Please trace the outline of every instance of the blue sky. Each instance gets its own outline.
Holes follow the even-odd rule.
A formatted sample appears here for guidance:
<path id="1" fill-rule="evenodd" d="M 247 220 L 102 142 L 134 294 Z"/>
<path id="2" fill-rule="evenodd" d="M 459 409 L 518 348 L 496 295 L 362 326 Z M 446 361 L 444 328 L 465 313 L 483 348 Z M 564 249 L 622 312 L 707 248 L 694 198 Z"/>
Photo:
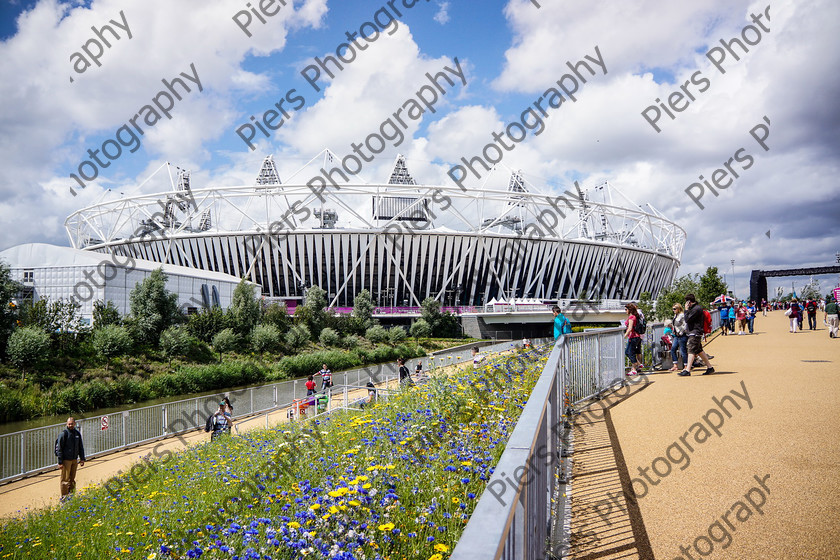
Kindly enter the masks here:
<path id="1" fill-rule="evenodd" d="M 607 68 L 582 88 L 577 102 L 552 112 L 543 134 L 527 138 L 503 161 L 545 191 L 564 191 L 577 179 L 585 188 L 607 180 L 638 204 L 650 203 L 689 232 L 680 274 L 717 266 L 731 275 L 730 259 L 735 259 L 736 291 L 745 292 L 750 269 L 830 265 L 840 247 L 838 177 L 838 79 L 831 70 L 840 64 L 838 37 L 821 22 L 838 20 L 840 6 L 828 0 L 773 3 L 716 0 L 665 5 L 649 0 L 629 4 L 602 0 L 581 5 L 545 1 L 539 10 L 527 0 L 454 2 L 422 1 L 404 13 L 398 33 L 381 38 L 317 95 L 298 74 L 314 57 L 333 53 L 347 31 L 355 31 L 385 4 L 377 1 L 297 0 L 263 25 L 254 21 L 249 39 L 231 20 L 246 4 L 239 1 L 98 0 L 74 2 L 20 0 L 0 4 L 0 211 L 4 227 L 0 250 L 25 242 L 69 243 L 62 223 L 70 213 L 116 192 L 130 192 L 165 160 L 193 170 L 194 185 L 241 184 L 250 181 L 264 156 L 273 153 L 286 174 L 327 146 L 338 154 L 348 153 L 350 142 L 364 138 L 423 84 L 425 72 L 437 72 L 457 58 L 466 70 L 467 86 L 453 86 L 436 109 L 408 128 L 409 138 L 396 149 L 389 148 L 362 175 L 382 181 L 397 151 L 406 154 L 413 173 L 426 182 L 445 181 L 449 164 L 481 151 L 493 133 L 514 120 L 575 62 L 599 48 Z M 173 107 L 172 117 L 148 129 L 137 152 L 124 153 L 78 196 L 70 195 L 71 179 L 89 148 L 99 148 L 161 89 L 161 78 L 173 78 L 194 63 L 205 90 L 187 95 Z M 234 131 L 252 115 L 260 115 L 293 88 L 304 94 L 307 105 L 252 153 Z M 118 17 L 122 10 L 134 36 L 115 41 L 100 57 L 101 66 L 76 74 L 69 60 L 92 35 L 91 27 Z M 684 189 L 721 166 L 740 148 L 747 148 L 756 161 L 731 187 L 715 196 L 706 191 L 701 211 Z M 770 31 L 738 61 L 728 60 L 726 75 L 716 71 L 705 54 L 722 39 L 737 38 L 754 14 L 765 14 Z M 672 119 L 663 116 L 659 134 L 640 115 L 658 99 L 666 99 L 698 70 L 712 85 Z M 759 150 L 748 133 L 766 114 L 771 120 L 770 152 Z"/>

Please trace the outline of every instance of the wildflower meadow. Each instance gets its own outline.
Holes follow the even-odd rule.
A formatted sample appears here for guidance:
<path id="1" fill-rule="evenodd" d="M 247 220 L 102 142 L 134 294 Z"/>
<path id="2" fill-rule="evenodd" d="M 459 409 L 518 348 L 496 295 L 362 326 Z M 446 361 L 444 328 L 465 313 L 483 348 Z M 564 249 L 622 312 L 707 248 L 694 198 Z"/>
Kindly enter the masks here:
<path id="1" fill-rule="evenodd" d="M 62 505 L 3 522 L 0 532 L 0 558 L 99 559 L 295 559 L 300 558 L 442 560 L 448 558 L 488 481 L 543 366 L 548 348 L 512 352 L 484 362 L 481 368 L 462 367 L 451 374 L 435 374 L 427 384 L 403 390 L 360 411 L 346 410 L 304 421 L 209 442 L 151 460 L 141 482 L 126 474 L 100 487 L 86 489 Z"/>

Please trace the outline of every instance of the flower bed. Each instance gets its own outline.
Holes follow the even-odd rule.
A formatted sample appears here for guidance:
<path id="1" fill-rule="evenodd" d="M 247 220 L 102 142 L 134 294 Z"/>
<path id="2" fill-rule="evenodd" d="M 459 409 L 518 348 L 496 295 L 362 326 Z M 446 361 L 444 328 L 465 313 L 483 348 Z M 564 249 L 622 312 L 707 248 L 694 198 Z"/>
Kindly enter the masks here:
<path id="1" fill-rule="evenodd" d="M 464 369 L 453 374 L 435 376 L 429 384 L 410 390 L 358 412 L 346 411 L 300 425 L 251 432 L 240 437 L 225 437 L 147 462 L 144 470 L 81 493 L 61 507 L 30 514 L 26 519 L 5 523 L 0 531 L 0 558 L 168 558 L 281 559 L 302 558 L 442 560 L 448 557 L 485 486 L 538 376 L 548 351 L 538 349 L 497 358 L 478 370 Z"/>

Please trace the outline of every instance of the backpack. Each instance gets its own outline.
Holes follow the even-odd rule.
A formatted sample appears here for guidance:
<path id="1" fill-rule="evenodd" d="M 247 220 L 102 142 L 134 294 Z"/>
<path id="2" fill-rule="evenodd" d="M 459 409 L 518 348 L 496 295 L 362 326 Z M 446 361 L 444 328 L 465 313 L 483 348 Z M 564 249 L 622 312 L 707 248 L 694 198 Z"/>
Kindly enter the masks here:
<path id="1" fill-rule="evenodd" d="M 646 330 L 646 320 L 640 314 L 635 317 L 634 331 L 638 334 L 645 334 Z"/>
<path id="2" fill-rule="evenodd" d="M 61 435 L 59 435 L 56 439 L 55 444 L 55 448 L 54 452 L 56 457 L 60 456 L 59 455 L 59 444 Z"/>
<path id="3" fill-rule="evenodd" d="M 712 323 L 711 315 L 709 311 L 705 309 L 703 309 L 704 318 L 704 322 L 703 326 L 705 334 L 711 333 L 711 329 Z"/>

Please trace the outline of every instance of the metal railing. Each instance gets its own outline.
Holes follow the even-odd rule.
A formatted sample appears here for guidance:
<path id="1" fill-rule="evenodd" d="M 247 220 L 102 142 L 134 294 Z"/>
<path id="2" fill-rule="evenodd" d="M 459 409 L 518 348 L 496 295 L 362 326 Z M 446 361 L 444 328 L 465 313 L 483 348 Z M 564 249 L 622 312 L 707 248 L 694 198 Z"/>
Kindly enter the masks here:
<path id="1" fill-rule="evenodd" d="M 539 560 L 545 558 L 562 558 L 568 546 L 568 537 L 562 529 L 552 534 L 551 526 L 562 526 L 565 506 L 560 486 L 565 484 L 571 466 L 565 459 L 570 449 L 570 422 L 575 406 L 614 387 L 626 384 L 623 328 L 606 328 L 565 335 L 555 344 L 488 484 L 449 560 Z M 664 323 L 649 324 L 643 339 L 643 353 L 652 353 L 664 333 Z M 718 330 L 720 322 L 719 313 L 712 312 L 712 331 Z M 557 501 L 552 509 L 552 496 Z M 505 489 L 500 497 L 498 488 Z"/>
<path id="2" fill-rule="evenodd" d="M 77 419 L 77 428 L 81 433 L 87 459 L 152 441 L 181 434 L 203 427 L 208 416 L 217 410 L 222 393 L 101 415 Z M 0 483 L 54 469 L 57 462 L 54 452 L 55 441 L 65 424 L 55 424 L 7 434 L 0 435 Z M 227 392 L 236 418 L 240 418 L 292 407 L 299 398 L 306 396 L 303 378 Z M 369 381 L 380 385 L 398 377 L 398 369 L 395 363 L 385 363 L 374 366 L 333 373 L 332 379 L 335 386 L 362 387 Z M 417 361 L 422 361 L 425 371 L 471 360 L 471 347 L 444 351 L 429 356 L 407 360 L 406 365 L 413 374 Z M 498 352 L 512 349 L 518 342 L 505 342 L 482 347 L 482 352 Z"/>

